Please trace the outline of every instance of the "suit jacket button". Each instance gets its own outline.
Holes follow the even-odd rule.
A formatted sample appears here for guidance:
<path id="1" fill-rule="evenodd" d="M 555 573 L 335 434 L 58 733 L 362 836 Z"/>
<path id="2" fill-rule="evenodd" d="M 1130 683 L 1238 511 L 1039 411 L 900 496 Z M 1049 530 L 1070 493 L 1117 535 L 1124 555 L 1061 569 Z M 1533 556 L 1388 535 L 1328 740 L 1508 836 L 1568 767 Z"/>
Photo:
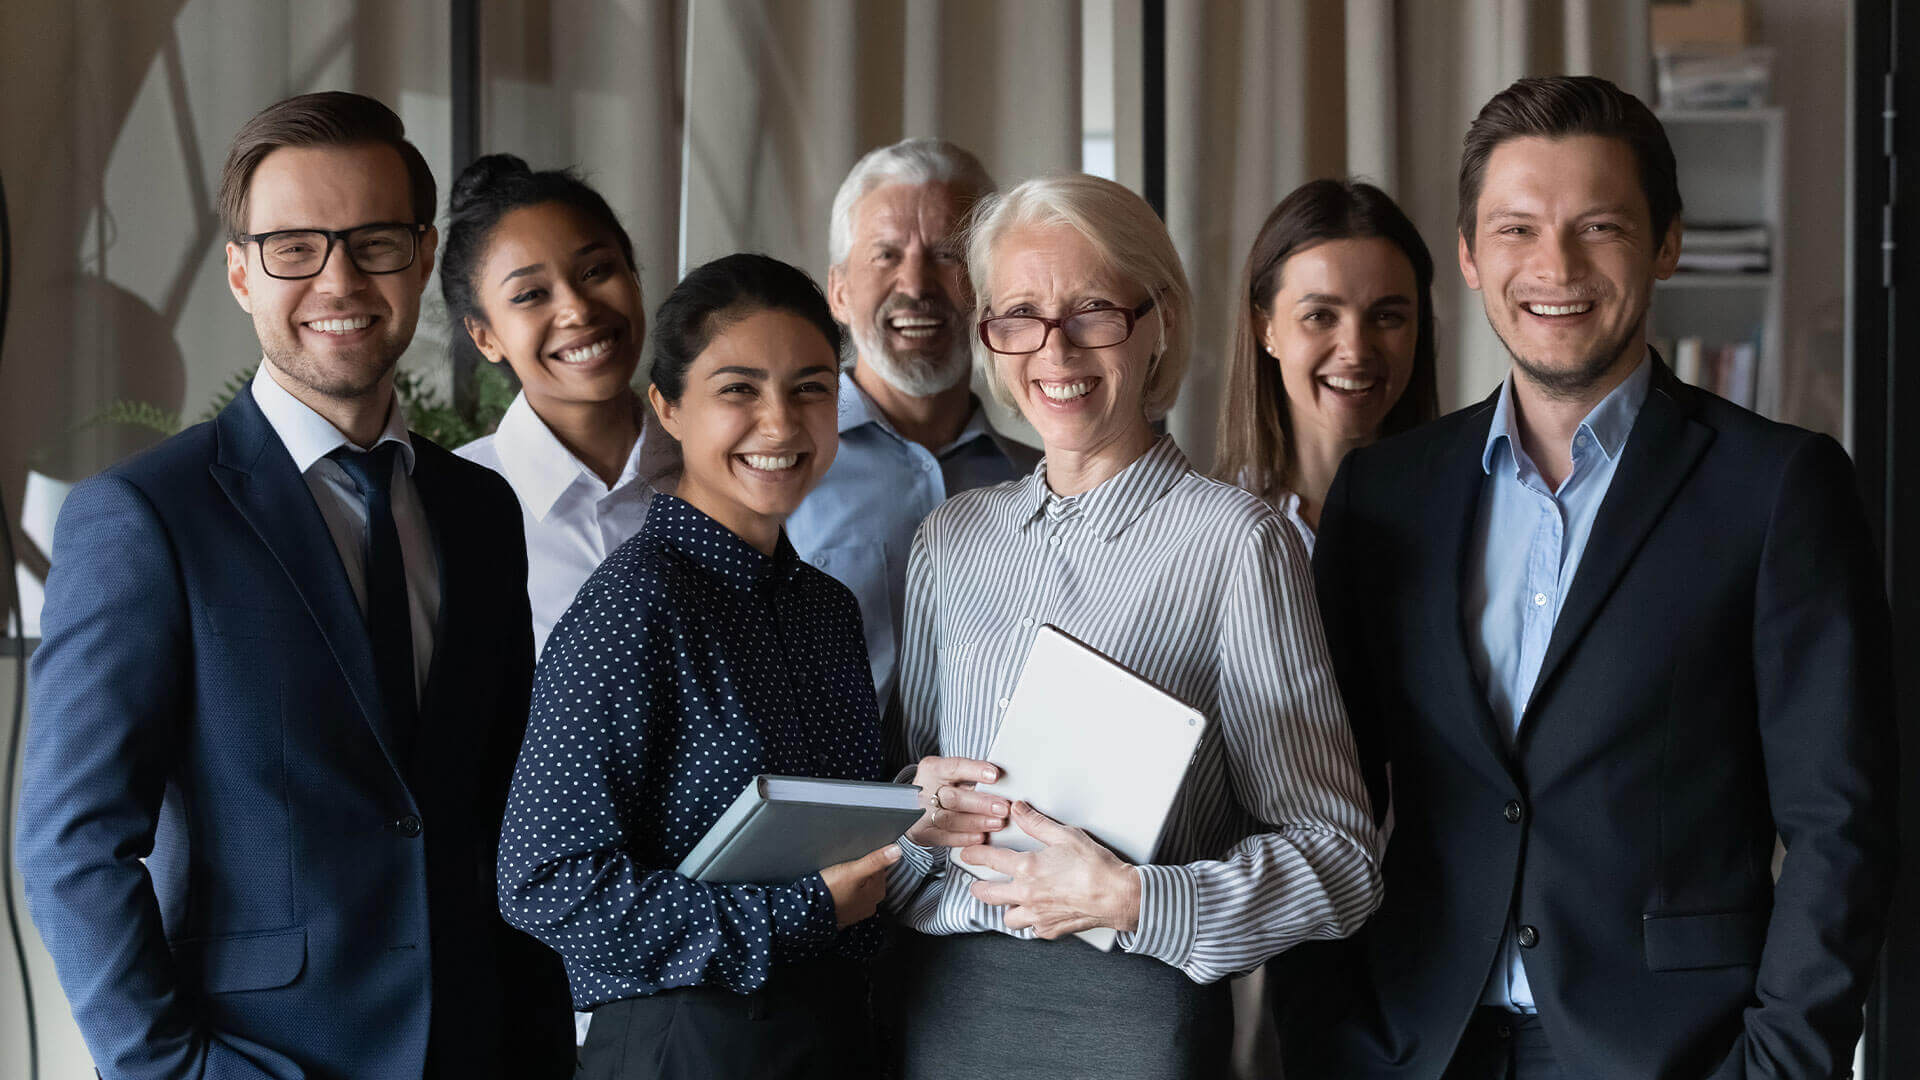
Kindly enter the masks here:
<path id="1" fill-rule="evenodd" d="M 1516 936 L 1518 944 L 1523 948 L 1531 949 L 1538 944 L 1539 936 L 1536 928 L 1530 925 L 1523 925 L 1518 928 Z"/>
<path id="2" fill-rule="evenodd" d="M 1518 824 L 1522 819 L 1523 814 L 1521 804 L 1516 800 L 1510 800 L 1505 803 L 1503 810 L 1504 819 L 1511 824 Z"/>
<path id="3" fill-rule="evenodd" d="M 408 838 L 418 837 L 422 830 L 422 821 L 417 815 L 408 814 L 393 823 L 393 827 L 402 835 Z"/>

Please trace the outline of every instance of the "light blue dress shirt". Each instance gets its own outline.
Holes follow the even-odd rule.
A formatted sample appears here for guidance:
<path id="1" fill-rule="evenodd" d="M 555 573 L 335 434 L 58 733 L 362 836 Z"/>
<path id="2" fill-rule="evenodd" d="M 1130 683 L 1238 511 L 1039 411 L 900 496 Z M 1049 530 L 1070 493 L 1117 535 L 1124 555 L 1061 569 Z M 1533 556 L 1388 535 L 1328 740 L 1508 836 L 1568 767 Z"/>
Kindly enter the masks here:
<path id="1" fill-rule="evenodd" d="M 1039 462 L 1039 452 L 993 432 L 977 400 L 966 426 L 951 443 L 935 452 L 898 434 L 848 373 L 841 374 L 838 404 L 839 450 L 827 474 L 786 523 L 787 536 L 802 559 L 836 578 L 853 592 L 859 604 L 877 697 L 883 713 L 896 684 L 907 562 L 914 534 L 923 520 L 952 494 L 1010 480 L 1029 472 Z"/>
<path id="2" fill-rule="evenodd" d="M 1587 414 L 1571 442 L 1572 472 L 1552 491 L 1523 447 L 1514 425 L 1513 378 L 1510 373 L 1497 401 L 1481 460 L 1487 477 L 1481 491 L 1464 597 L 1469 658 L 1495 719 L 1511 742 L 1518 732 L 1567 591 L 1572 584 L 1594 524 L 1650 385 L 1652 364 L 1647 360 Z M 1481 1004 L 1526 1012 L 1536 1011 L 1514 926 L 1508 925 L 1501 963 L 1494 966 Z"/>

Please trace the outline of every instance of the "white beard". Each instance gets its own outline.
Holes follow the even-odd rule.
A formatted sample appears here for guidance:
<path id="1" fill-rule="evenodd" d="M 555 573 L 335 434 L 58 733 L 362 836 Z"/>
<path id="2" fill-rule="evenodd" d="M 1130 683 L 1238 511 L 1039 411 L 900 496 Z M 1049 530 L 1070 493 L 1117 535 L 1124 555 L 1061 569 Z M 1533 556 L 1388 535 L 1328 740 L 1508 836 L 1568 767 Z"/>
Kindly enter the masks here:
<path id="1" fill-rule="evenodd" d="M 922 398 L 938 395 L 963 383 L 970 376 L 971 348 L 964 336 L 956 334 L 946 356 L 931 362 L 915 357 L 904 360 L 893 356 L 877 326 L 864 325 L 848 327 L 857 351 L 857 362 L 868 365 L 888 384 L 905 396 Z"/>

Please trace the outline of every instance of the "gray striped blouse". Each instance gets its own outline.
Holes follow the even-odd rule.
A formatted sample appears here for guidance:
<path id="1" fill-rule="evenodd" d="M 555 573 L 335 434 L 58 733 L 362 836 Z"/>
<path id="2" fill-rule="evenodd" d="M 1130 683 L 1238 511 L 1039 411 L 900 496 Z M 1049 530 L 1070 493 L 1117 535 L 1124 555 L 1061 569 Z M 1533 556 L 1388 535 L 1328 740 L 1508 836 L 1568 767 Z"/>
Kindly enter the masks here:
<path id="1" fill-rule="evenodd" d="M 1142 457 L 1090 492 L 1062 499 L 1047 489 L 1044 464 L 1024 479 L 960 494 L 935 511 L 920 528 L 910 554 L 900 689 L 889 720 L 910 762 L 930 753 L 984 758 L 1038 625 L 1052 622 L 1213 718 L 1165 829 L 1155 865 L 1141 867 L 1142 897 L 1137 931 L 1118 935 L 1122 948 L 1162 959 L 1201 983 L 1243 971 L 1305 939 L 1344 937 L 1357 929 L 1382 898 L 1376 838 L 1350 732 L 1328 659 L 1305 550 L 1290 526 L 1257 497 L 1196 473 L 1170 437 L 1161 437 Z M 971 898 L 968 875 L 947 865 L 947 851 L 906 843 L 889 881 L 889 905 L 914 929 L 933 935 L 1008 930 L 997 909 Z"/>

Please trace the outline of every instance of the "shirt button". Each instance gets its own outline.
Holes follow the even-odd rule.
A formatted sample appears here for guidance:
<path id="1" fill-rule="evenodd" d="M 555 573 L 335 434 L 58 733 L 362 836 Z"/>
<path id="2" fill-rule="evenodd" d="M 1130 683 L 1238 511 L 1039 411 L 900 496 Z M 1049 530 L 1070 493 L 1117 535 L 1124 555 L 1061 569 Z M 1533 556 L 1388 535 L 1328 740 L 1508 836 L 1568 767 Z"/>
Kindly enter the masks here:
<path id="1" fill-rule="evenodd" d="M 1539 936 L 1536 928 L 1530 925 L 1523 925 L 1518 928 L 1516 939 L 1521 948 L 1532 949 L 1538 944 Z"/>
<path id="2" fill-rule="evenodd" d="M 1503 809 L 1504 819 L 1511 824 L 1517 824 L 1522 820 L 1523 812 L 1521 805 L 1517 800 L 1508 800 Z"/>
<path id="3" fill-rule="evenodd" d="M 1020 620 L 1020 626 L 1027 628 L 1032 628 L 1035 624 L 1035 619 L 1032 617 L 1025 617 Z"/>
<path id="4" fill-rule="evenodd" d="M 1061 537 L 1058 535 L 1049 536 L 1048 544 L 1052 546 L 1058 546 L 1061 541 Z"/>
<path id="5" fill-rule="evenodd" d="M 1533 602 L 1535 606 L 1545 606 L 1548 600 L 1546 593 L 1536 593 L 1533 598 Z"/>
<path id="6" fill-rule="evenodd" d="M 997 707 L 1004 710 L 1010 706 L 1010 699 L 1003 697 L 997 701 Z"/>

